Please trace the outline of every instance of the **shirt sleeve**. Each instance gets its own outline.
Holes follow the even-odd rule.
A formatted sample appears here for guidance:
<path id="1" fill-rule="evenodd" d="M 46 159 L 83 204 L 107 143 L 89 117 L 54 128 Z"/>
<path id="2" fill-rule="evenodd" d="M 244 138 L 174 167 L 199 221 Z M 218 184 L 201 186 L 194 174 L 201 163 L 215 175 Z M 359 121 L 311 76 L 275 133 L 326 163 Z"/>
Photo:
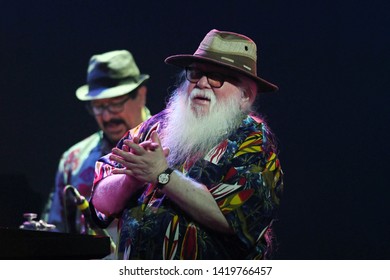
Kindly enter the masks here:
<path id="1" fill-rule="evenodd" d="M 66 159 L 66 153 L 64 153 L 59 163 L 55 179 L 55 184 L 53 189 L 50 194 L 45 206 L 45 213 L 41 214 L 44 216 L 41 218 L 50 224 L 54 224 L 56 227 L 56 231 L 62 232 L 66 232 L 66 222 L 64 219 L 65 214 L 64 211 L 63 194 L 63 190 L 66 184 L 65 181 L 64 163 Z"/>
<path id="2" fill-rule="evenodd" d="M 267 230 L 276 216 L 283 185 L 283 175 L 277 154 L 273 149 L 266 149 L 264 144 L 266 140 L 262 132 L 256 132 L 249 135 L 238 148 L 229 161 L 226 171 L 221 183 L 211 189 L 211 191 L 221 210 L 234 230 L 241 244 L 237 245 L 247 250 L 256 246 L 264 236 Z"/>
<path id="3" fill-rule="evenodd" d="M 110 160 L 109 157 L 112 154 L 110 153 L 105 155 L 98 160 L 95 164 L 95 168 L 94 179 L 91 194 L 89 201 L 89 211 L 90 209 L 92 219 L 95 224 L 101 228 L 107 228 L 114 219 L 114 217 L 109 217 L 105 215 L 96 209 L 95 208 L 92 202 L 93 197 L 94 193 L 95 187 L 100 181 L 112 174 L 113 169 L 122 167 L 120 164 Z M 116 147 L 121 148 L 125 139 L 132 139 L 131 133 L 132 132 L 128 131 L 117 144 Z"/>

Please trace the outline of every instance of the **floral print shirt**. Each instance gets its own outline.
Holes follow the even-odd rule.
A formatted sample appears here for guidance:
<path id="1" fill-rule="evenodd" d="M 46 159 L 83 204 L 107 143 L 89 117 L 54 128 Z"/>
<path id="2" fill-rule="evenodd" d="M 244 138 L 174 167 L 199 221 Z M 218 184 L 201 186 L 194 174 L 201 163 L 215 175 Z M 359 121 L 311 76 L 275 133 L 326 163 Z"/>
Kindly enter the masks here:
<path id="1" fill-rule="evenodd" d="M 201 159 L 174 167 L 185 175 L 205 185 L 209 190 L 234 231 L 233 235 L 223 234 L 201 224 L 194 220 L 154 186 L 150 183 L 139 196 L 131 199 L 121 214 L 119 229 L 120 238 L 117 247 L 117 259 L 265 259 L 270 245 L 271 224 L 276 217 L 283 186 L 283 175 L 271 134 L 266 124 L 257 117 L 247 115 L 236 132 L 225 139 L 212 149 Z M 137 134 L 142 141 L 146 141 L 153 130 L 161 131 L 166 122 L 166 111 L 162 111 L 126 134 L 116 146 L 121 147 L 125 139 L 131 139 Z M 107 154 L 96 163 L 94 185 L 111 174 L 113 168 L 122 166 L 109 160 Z M 92 202 L 90 205 L 95 218 L 102 227 L 110 223 L 110 219 L 94 209 Z"/>

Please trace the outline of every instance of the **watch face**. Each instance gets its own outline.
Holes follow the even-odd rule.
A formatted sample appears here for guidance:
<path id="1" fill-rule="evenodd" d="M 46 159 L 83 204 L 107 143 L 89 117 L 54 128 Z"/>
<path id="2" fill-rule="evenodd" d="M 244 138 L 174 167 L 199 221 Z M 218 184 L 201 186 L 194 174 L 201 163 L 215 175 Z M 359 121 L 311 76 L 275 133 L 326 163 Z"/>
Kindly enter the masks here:
<path id="1" fill-rule="evenodd" d="M 165 184 L 169 182 L 169 174 L 165 173 L 161 174 L 160 174 L 158 178 L 159 183 L 161 184 Z"/>

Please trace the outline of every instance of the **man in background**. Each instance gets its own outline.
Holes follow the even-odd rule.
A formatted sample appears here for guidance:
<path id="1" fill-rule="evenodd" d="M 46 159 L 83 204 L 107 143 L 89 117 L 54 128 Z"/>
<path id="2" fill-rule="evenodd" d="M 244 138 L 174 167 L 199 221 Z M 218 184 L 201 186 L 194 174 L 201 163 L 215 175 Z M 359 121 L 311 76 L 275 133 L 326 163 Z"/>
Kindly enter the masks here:
<path id="1" fill-rule="evenodd" d="M 81 211 L 76 208 L 78 194 L 87 201 L 90 196 L 94 173 L 95 162 L 110 151 L 127 131 L 150 117 L 150 112 L 145 106 L 146 102 L 147 88 L 145 83 L 150 77 L 146 74 L 141 74 L 131 53 L 126 50 L 117 50 L 95 55 L 90 58 L 87 74 L 87 84 L 77 89 L 76 94 L 77 98 L 85 103 L 90 114 L 95 118 L 100 130 L 74 145 L 64 152 L 60 160 L 55 180 L 55 190 L 51 193 L 43 214 L 42 219 L 56 226 L 57 231 L 76 233 L 89 233 L 87 215 L 81 215 Z M 107 229 L 109 234 L 116 242 L 116 222 Z"/>

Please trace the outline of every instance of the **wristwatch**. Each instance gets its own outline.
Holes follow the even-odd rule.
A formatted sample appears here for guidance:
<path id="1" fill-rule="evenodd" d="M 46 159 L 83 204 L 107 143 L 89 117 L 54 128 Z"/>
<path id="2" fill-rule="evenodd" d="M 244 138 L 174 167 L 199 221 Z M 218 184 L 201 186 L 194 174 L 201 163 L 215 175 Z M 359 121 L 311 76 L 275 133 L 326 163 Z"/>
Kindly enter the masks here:
<path id="1" fill-rule="evenodd" d="M 161 190 L 170 180 L 170 176 L 171 174 L 174 170 L 170 168 L 167 168 L 164 172 L 160 173 L 157 178 L 157 188 Z"/>

